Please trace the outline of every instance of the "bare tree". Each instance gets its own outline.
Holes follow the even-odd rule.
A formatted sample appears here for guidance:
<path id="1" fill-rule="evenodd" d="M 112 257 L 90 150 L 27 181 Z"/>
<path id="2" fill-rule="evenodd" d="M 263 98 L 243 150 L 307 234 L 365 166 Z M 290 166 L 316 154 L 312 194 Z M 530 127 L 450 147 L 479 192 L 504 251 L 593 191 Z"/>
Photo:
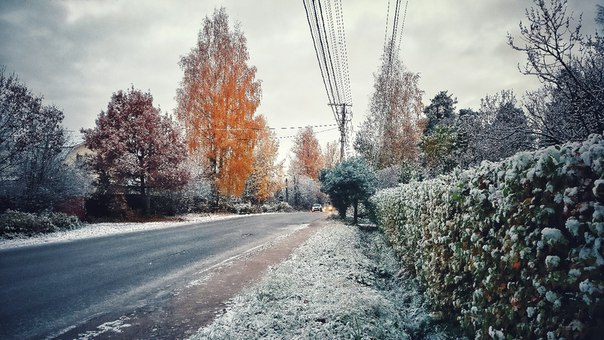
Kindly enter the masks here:
<path id="1" fill-rule="evenodd" d="M 416 160 L 419 150 L 417 146 L 423 130 L 422 119 L 423 104 L 422 100 L 423 92 L 419 87 L 419 74 L 408 72 L 396 55 L 389 58 L 383 57 L 379 72 L 375 76 L 374 92 L 370 101 L 369 113 L 366 120 L 362 124 L 355 138 L 354 149 L 378 169 L 389 167 L 403 162 Z"/>
<path id="2" fill-rule="evenodd" d="M 576 21 L 571 13 L 567 13 L 567 0 L 534 0 L 534 6 L 525 11 L 529 24 L 520 23 L 520 35 L 523 43 L 518 44 L 512 35 L 508 34 L 509 45 L 515 49 L 527 53 L 527 63 L 519 69 L 523 74 L 536 76 L 543 84 L 543 88 L 527 94 L 526 106 L 531 124 L 542 145 L 555 144 L 567 141 L 584 139 L 590 134 L 604 132 L 604 49 L 601 37 L 584 36 L 581 32 L 582 15 Z"/>

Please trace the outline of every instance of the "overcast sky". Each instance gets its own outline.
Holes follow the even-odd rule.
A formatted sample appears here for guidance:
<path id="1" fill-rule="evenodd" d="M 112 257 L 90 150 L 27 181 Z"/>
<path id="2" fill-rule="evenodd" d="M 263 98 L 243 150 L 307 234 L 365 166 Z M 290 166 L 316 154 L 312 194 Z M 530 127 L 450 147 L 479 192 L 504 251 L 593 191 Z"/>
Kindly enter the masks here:
<path id="1" fill-rule="evenodd" d="M 194 45 L 204 17 L 211 15 L 216 7 L 225 6 L 232 22 L 239 22 L 247 39 L 251 65 L 257 66 L 257 78 L 262 81 L 263 101 L 257 112 L 265 115 L 270 126 L 278 128 L 295 126 L 334 124 L 316 59 L 302 1 L 294 0 L 196 0 L 192 1 L 144 0 L 66 1 L 1 0 L 0 5 L 0 64 L 5 65 L 8 72 L 15 72 L 32 91 L 45 97 L 45 104 L 54 104 L 65 112 L 64 125 L 78 136 L 80 128 L 92 128 L 100 110 L 105 110 L 112 93 L 130 86 L 151 92 L 162 111 L 172 113 L 175 106 L 175 93 L 183 74 L 177 63 Z M 408 69 L 421 75 L 420 86 L 425 92 L 425 105 L 438 91 L 447 90 L 459 100 L 458 108 L 478 108 L 482 97 L 506 89 L 513 89 L 518 96 L 539 85 L 535 79 L 518 73 L 517 64 L 524 62 L 525 56 L 507 46 L 507 33 L 517 36 L 519 22 L 525 19 L 523 10 L 533 2 L 526 0 L 409 0 L 401 51 L 402 60 Z M 388 0 L 342 0 L 346 33 L 355 127 L 364 120 L 373 86 L 373 73 L 377 70 L 384 38 Z M 577 15 L 583 13 L 584 33 L 593 33 L 596 0 L 569 0 L 569 7 Z M 338 131 L 319 132 L 329 128 L 316 128 L 321 144 L 338 139 Z M 282 159 L 286 157 L 291 146 L 291 139 L 280 139 Z M 277 130 L 279 138 L 294 135 L 296 130 Z"/>

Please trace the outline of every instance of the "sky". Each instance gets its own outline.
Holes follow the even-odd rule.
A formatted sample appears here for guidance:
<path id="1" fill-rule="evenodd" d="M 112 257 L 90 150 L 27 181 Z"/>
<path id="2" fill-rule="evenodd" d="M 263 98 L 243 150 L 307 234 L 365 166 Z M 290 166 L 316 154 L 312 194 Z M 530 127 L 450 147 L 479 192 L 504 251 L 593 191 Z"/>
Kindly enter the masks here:
<path id="1" fill-rule="evenodd" d="M 219 7 L 225 7 L 233 25 L 237 21 L 247 40 L 250 65 L 257 67 L 257 79 L 262 80 L 262 101 L 257 113 L 265 116 L 280 138 L 280 159 L 291 159 L 292 138 L 298 127 L 335 124 L 320 74 L 302 1 L 288 0 L 51 0 L 1 0 L 0 5 L 0 63 L 10 73 L 15 72 L 34 94 L 44 96 L 46 105 L 55 105 L 65 113 L 64 124 L 77 140 L 81 128 L 92 128 L 99 113 L 106 108 L 113 92 L 133 87 L 152 93 L 155 105 L 171 115 L 176 105 L 175 94 L 184 73 L 177 63 L 195 44 L 203 19 Z M 438 92 L 446 90 L 458 100 L 457 108 L 479 108 L 481 97 L 511 88 L 520 98 L 526 91 L 540 87 L 536 78 L 519 74 L 518 65 L 526 61 L 526 56 L 507 45 L 507 33 L 518 37 L 520 20 L 526 22 L 524 11 L 533 2 L 526 0 L 409 0 L 400 56 L 408 70 L 420 74 L 420 88 L 425 91 L 423 102 L 427 105 Z M 342 0 L 352 96 L 353 127 L 359 126 L 365 118 L 384 41 L 389 0 Z M 569 0 L 568 7 L 576 16 L 583 12 L 583 33 L 595 33 L 594 21 L 597 0 Z M 321 145 L 338 140 L 339 132 L 333 127 L 316 127 L 315 131 Z"/>

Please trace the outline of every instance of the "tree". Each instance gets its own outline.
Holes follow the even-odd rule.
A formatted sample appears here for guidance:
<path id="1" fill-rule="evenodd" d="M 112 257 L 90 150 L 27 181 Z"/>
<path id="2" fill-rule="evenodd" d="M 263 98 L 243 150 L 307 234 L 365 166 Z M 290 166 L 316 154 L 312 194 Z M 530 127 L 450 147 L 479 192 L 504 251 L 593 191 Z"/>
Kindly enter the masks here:
<path id="1" fill-rule="evenodd" d="M 340 159 L 339 150 L 339 146 L 337 141 L 327 142 L 323 156 L 324 166 L 326 168 L 332 168 L 336 166 Z"/>
<path id="2" fill-rule="evenodd" d="M 254 150 L 254 157 L 253 170 L 248 182 L 251 187 L 252 194 L 257 202 L 263 203 L 270 199 L 274 194 L 282 189 L 283 185 L 283 177 L 282 173 L 283 164 L 277 162 L 279 144 L 274 133 L 268 127 L 264 116 L 260 115 L 256 119 L 259 128 L 256 142 Z"/>
<path id="3" fill-rule="evenodd" d="M 36 211 L 51 208 L 64 199 L 67 193 L 85 195 L 85 187 L 78 188 L 76 183 L 66 180 L 74 174 L 64 167 L 60 153 L 64 149 L 67 138 L 62 123 L 64 115 L 62 111 L 53 106 L 42 106 L 42 97 L 33 95 L 29 89 L 19 81 L 16 75 L 5 75 L 5 67 L 0 67 L 0 189 L 19 209 Z"/>
<path id="4" fill-rule="evenodd" d="M 321 149 L 312 127 L 306 127 L 299 132 L 295 139 L 292 149 L 294 156 L 291 167 L 295 173 L 306 176 L 315 180 L 318 180 L 319 172 L 323 167 L 323 162 Z"/>
<path id="5" fill-rule="evenodd" d="M 534 143 L 528 121 L 523 111 L 519 107 L 514 93 L 510 90 L 505 90 L 493 95 L 487 95 L 481 101 L 481 107 L 479 111 L 474 111 L 469 109 L 461 110 L 455 127 L 458 134 L 458 148 L 454 150 L 454 160 L 463 167 L 475 166 L 484 160 L 497 161 L 513 155 L 517 152 L 533 148 Z"/>
<path id="6" fill-rule="evenodd" d="M 479 165 L 482 160 L 484 160 L 484 152 L 482 149 L 483 135 L 486 128 L 486 122 L 483 120 L 480 112 L 470 109 L 460 109 L 457 120 L 455 125 L 458 133 L 459 148 L 455 151 L 453 156 L 455 161 L 460 167 L 465 168 Z"/>
<path id="7" fill-rule="evenodd" d="M 432 176 L 449 172 L 457 165 L 453 157 L 453 152 L 459 147 L 458 140 L 458 134 L 455 125 L 456 116 L 455 111 L 455 106 L 458 101 L 445 91 L 440 91 L 431 101 L 431 103 L 424 110 L 427 120 L 426 127 L 420 143 L 420 148 L 422 152 L 422 160 L 427 169 Z"/>
<path id="8" fill-rule="evenodd" d="M 358 157 L 346 160 L 332 169 L 322 170 L 320 179 L 321 183 L 321 190 L 329 195 L 332 203 L 338 211 L 341 218 L 346 218 L 346 212 L 348 207 L 352 205 L 354 209 L 354 224 L 358 223 L 358 203 L 366 203 L 370 196 L 376 191 L 377 179 L 375 174 L 365 159 Z"/>
<path id="9" fill-rule="evenodd" d="M 423 160 L 431 176 L 435 176 L 440 174 L 444 174 L 452 171 L 456 164 L 453 157 L 453 152 L 458 148 L 458 135 L 456 130 L 453 126 L 445 125 L 438 125 L 427 135 L 423 136 L 420 146 L 421 150 L 422 150 Z"/>
<path id="10" fill-rule="evenodd" d="M 488 124 L 481 138 L 484 145 L 484 158 L 493 161 L 497 161 L 511 156 L 520 151 L 528 150 L 533 147 L 533 140 L 527 119 L 522 109 L 518 107 L 517 101 L 512 90 L 504 91 L 491 96 L 487 95 L 481 102 L 481 107 L 480 112 Z"/>
<path id="11" fill-rule="evenodd" d="M 186 157 L 186 148 L 176 128 L 170 119 L 161 115 L 159 110 L 153 106 L 153 97 L 149 92 L 145 93 L 132 87 L 126 92 L 120 90 L 112 95 L 106 111 L 101 111 L 97 119 L 95 128 L 82 131 L 87 147 L 95 152 L 90 163 L 100 179 L 100 189 L 111 192 L 131 188 L 136 189 L 144 199 L 146 212 L 149 212 L 149 189 L 166 190 L 179 188 L 186 184 L 189 175 L 182 165 Z"/>
<path id="12" fill-rule="evenodd" d="M 6 75 L 4 65 L 0 69 L 0 174 L 3 180 L 9 179 L 13 176 L 17 165 L 23 161 L 23 153 L 29 148 L 36 143 L 38 138 L 35 127 L 40 125 L 38 121 L 44 118 L 40 113 L 42 106 L 40 97 L 35 97 L 31 92 L 24 84 L 20 83 L 16 75 Z"/>
<path id="13" fill-rule="evenodd" d="M 180 66 L 185 73 L 177 91 L 177 103 L 176 116 L 185 130 L 188 150 L 190 154 L 199 153 L 207 160 L 208 167 L 207 174 L 214 182 L 218 193 L 227 196 L 240 196 L 245 187 L 245 183 L 253 169 L 253 152 L 258 127 L 253 115 L 260 102 L 261 93 L 260 82 L 255 79 L 256 68 L 247 65 L 249 57 L 246 45 L 246 39 L 237 25 L 232 31 L 229 27 L 228 16 L 224 7 L 216 10 L 211 18 L 206 17 L 198 36 L 197 44 L 188 54 L 181 58 Z"/>
<path id="14" fill-rule="evenodd" d="M 326 200 L 325 194 L 321 192 L 321 184 L 315 179 L 313 179 L 304 175 L 296 174 L 291 174 L 288 183 L 288 193 L 289 191 L 288 203 L 297 209 L 309 210 L 314 203 L 324 203 Z"/>
<path id="15" fill-rule="evenodd" d="M 42 107 L 38 113 L 39 118 L 32 121 L 29 126 L 30 132 L 36 136 L 33 142 L 22 154 L 22 160 L 17 168 L 20 174 L 20 181 L 23 188 L 23 195 L 27 202 L 26 204 L 36 210 L 43 209 L 48 201 L 59 188 L 51 189 L 58 184 L 55 182 L 61 178 L 61 173 L 54 172 L 60 168 L 61 160 L 57 157 L 66 143 L 66 136 L 65 131 L 62 126 L 63 112 L 52 106 Z"/>
<path id="16" fill-rule="evenodd" d="M 375 80 L 374 91 L 370 103 L 369 113 L 366 119 L 362 124 L 355 138 L 354 145 L 355 150 L 378 169 L 386 168 L 407 161 L 416 160 L 418 153 L 418 145 L 423 129 L 421 116 L 423 109 L 422 98 L 423 92 L 418 87 L 419 75 L 407 71 L 396 55 L 386 59 L 384 54 L 382 58 L 382 64 L 378 74 L 374 75 Z"/>
<path id="17" fill-rule="evenodd" d="M 429 105 L 424 110 L 424 114 L 426 115 L 427 121 L 425 134 L 433 130 L 438 125 L 452 125 L 455 118 L 455 106 L 457 103 L 457 99 L 452 97 L 453 96 L 446 91 L 440 91 L 431 101 Z"/>
<path id="18" fill-rule="evenodd" d="M 512 35 L 508 34 L 509 45 L 516 50 L 525 52 L 527 56 L 527 64 L 520 70 L 523 74 L 536 76 L 543 84 L 543 88 L 527 94 L 526 105 L 533 131 L 538 137 L 542 146 L 572 141 L 584 140 L 590 134 L 604 132 L 604 42 L 601 36 L 587 37 L 581 33 L 581 16 L 576 23 L 571 13 L 567 15 L 567 0 L 553 0 L 548 2 L 541 0 L 534 0 L 535 6 L 527 9 L 526 14 L 529 24 L 520 23 L 520 34 L 524 44 L 518 45 Z"/>

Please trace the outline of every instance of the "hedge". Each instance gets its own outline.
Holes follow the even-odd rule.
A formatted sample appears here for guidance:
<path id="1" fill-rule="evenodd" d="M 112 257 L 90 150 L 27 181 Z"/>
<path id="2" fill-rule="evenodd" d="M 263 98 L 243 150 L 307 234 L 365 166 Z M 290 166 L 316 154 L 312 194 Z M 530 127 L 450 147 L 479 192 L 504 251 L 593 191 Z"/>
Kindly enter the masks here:
<path id="1" fill-rule="evenodd" d="M 49 233 L 64 230 L 69 230 L 76 229 L 82 226 L 80 220 L 75 216 L 68 215 L 64 213 L 47 211 L 40 213 L 32 213 L 10 210 L 0 214 L 0 238 L 11 238 L 25 235 L 30 236 L 43 233 Z"/>
<path id="2" fill-rule="evenodd" d="M 399 255 L 404 266 L 420 278 L 433 307 L 458 320 L 467 332 L 477 338 L 515 339 L 520 338 L 592 338 L 604 331 L 604 262 L 602 245 L 604 234 L 604 140 L 601 135 L 592 135 L 584 142 L 569 143 L 532 152 L 524 152 L 498 163 L 484 163 L 477 168 L 422 182 L 414 182 L 376 193 L 371 200 L 377 221 Z"/>

